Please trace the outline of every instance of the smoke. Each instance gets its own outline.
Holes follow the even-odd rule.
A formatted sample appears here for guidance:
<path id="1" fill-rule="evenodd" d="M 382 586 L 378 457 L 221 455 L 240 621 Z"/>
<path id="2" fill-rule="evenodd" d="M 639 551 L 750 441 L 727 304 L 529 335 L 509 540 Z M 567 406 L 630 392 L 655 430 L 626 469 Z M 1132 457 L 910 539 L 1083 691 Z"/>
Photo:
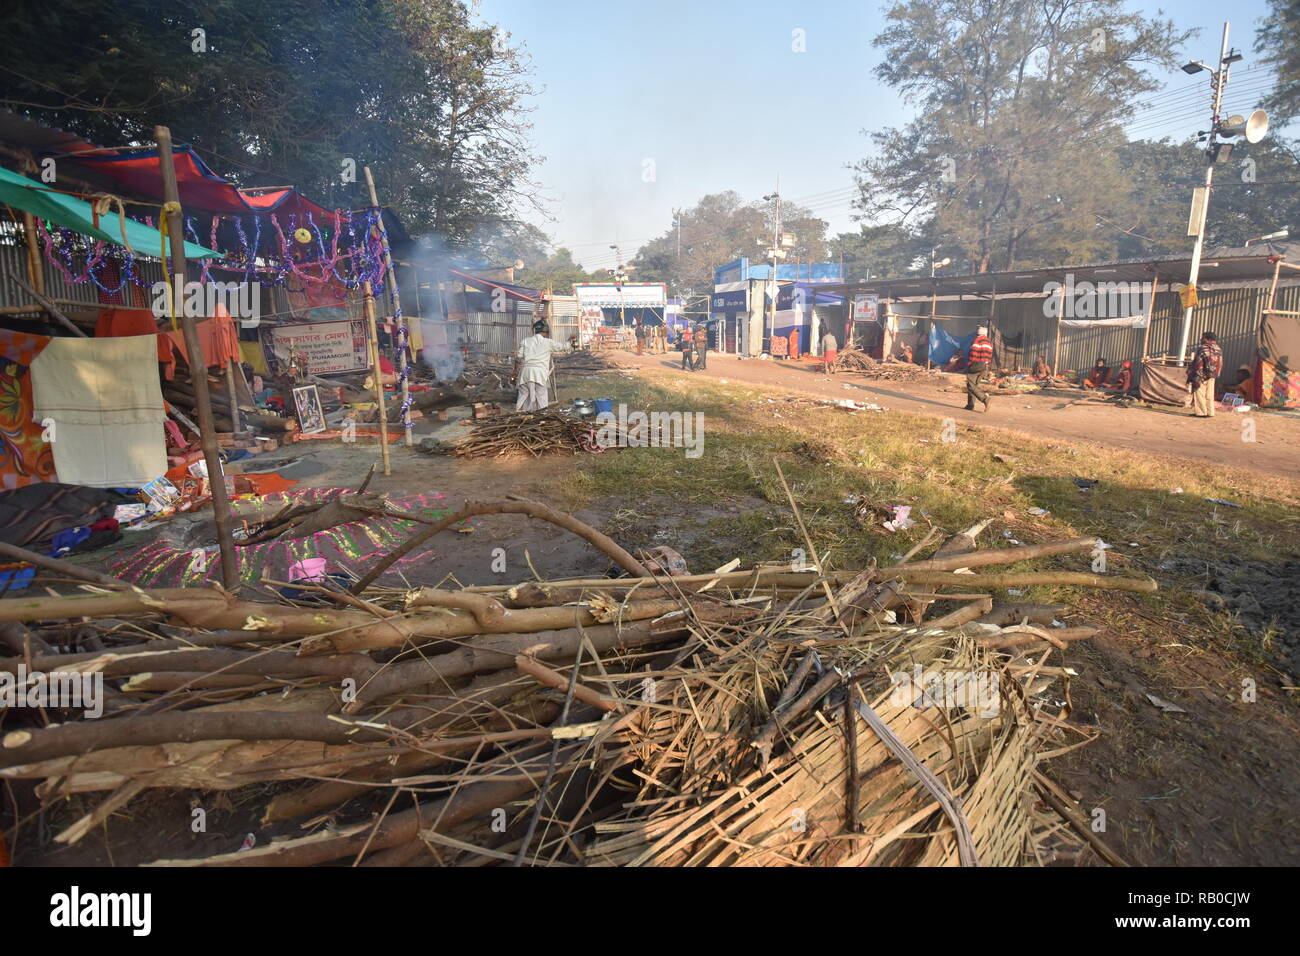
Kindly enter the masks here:
<path id="1" fill-rule="evenodd" d="M 412 253 L 412 261 L 421 281 L 429 283 L 430 291 L 429 296 L 420 295 L 421 311 L 420 321 L 422 344 L 420 356 L 434 371 L 435 377 L 441 382 L 451 382 L 460 377 L 464 368 L 464 357 L 458 341 L 458 327 L 449 321 L 445 313 L 443 296 L 439 290 L 446 281 L 451 258 L 445 244 L 437 235 L 427 235 L 419 239 Z"/>

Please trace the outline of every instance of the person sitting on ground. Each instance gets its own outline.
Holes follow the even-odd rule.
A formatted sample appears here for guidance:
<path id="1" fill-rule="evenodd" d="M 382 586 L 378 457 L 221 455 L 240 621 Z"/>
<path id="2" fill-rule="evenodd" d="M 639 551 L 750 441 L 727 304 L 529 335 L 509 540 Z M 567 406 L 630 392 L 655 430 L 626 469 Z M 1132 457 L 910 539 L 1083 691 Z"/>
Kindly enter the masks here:
<path id="1" fill-rule="evenodd" d="M 1051 366 L 1046 363 L 1045 356 L 1040 355 L 1035 360 L 1032 371 L 1032 378 L 1037 381 L 1050 381 L 1053 377 L 1053 370 Z"/>
<path id="2" fill-rule="evenodd" d="M 904 343 L 897 352 L 886 357 L 884 361 L 890 363 L 913 363 L 913 353 L 910 345 Z"/>
<path id="3" fill-rule="evenodd" d="M 1237 382 L 1227 391 L 1241 396 L 1244 401 L 1254 401 L 1254 377 L 1249 366 L 1243 364 L 1237 371 Z"/>
<path id="4" fill-rule="evenodd" d="M 1125 394 L 1132 390 L 1133 382 L 1132 361 L 1128 360 L 1124 360 L 1118 373 L 1114 381 L 1103 386 L 1105 389 L 1115 391 L 1121 394 Z"/>
<path id="5" fill-rule="evenodd" d="M 966 366 L 966 359 L 963 353 L 958 350 L 943 367 L 944 372 L 958 373 L 964 370 Z"/>
<path id="6" fill-rule="evenodd" d="M 1082 387 L 1086 389 L 1101 388 L 1110 381 L 1111 371 L 1104 358 L 1098 358 L 1095 365 L 1081 383 Z"/>

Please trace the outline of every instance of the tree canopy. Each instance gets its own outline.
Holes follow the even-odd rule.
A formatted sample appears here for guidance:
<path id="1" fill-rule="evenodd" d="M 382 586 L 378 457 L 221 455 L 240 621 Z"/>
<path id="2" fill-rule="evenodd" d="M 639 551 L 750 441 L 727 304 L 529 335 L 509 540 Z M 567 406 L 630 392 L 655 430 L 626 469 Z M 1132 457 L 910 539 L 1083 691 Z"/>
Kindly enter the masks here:
<path id="1" fill-rule="evenodd" d="M 170 126 L 175 140 L 193 145 L 217 172 L 247 186 L 292 184 L 324 205 L 353 208 L 369 204 L 360 167 L 371 167 L 383 203 L 396 209 L 413 233 L 435 230 L 450 249 L 476 252 L 534 200 L 525 100 L 531 91 L 524 57 L 498 28 L 477 23 L 460 0 L 175 0 L 118 0 L 108 9 L 93 0 L 9 0 L 6 12 L 7 55 L 0 67 L 0 104 L 107 146 L 150 142 L 154 124 Z M 345 160 L 355 162 L 356 180 L 345 181 Z"/>

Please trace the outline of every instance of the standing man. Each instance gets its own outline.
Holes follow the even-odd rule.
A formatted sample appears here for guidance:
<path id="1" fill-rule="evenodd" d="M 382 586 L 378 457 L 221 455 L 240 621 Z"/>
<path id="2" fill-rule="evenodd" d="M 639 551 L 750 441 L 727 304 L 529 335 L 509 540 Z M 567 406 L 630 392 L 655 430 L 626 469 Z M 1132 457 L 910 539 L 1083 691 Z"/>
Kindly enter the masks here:
<path id="1" fill-rule="evenodd" d="M 702 321 L 696 325 L 694 336 L 694 341 L 696 353 L 696 369 L 705 369 L 707 365 L 708 337 L 708 328 L 706 322 Z"/>
<path id="2" fill-rule="evenodd" d="M 822 339 L 822 346 L 823 368 L 824 372 L 828 374 L 833 374 L 838 355 L 838 343 L 833 333 L 828 329 Z"/>
<path id="3" fill-rule="evenodd" d="M 967 353 L 966 374 L 967 403 L 966 410 L 975 410 L 975 400 L 981 401 L 987 413 L 990 397 L 986 390 L 989 372 L 993 357 L 993 347 L 988 335 L 988 328 L 980 325 Z"/>
<path id="4" fill-rule="evenodd" d="M 694 350 L 692 340 L 692 331 L 689 325 L 678 331 L 678 347 L 682 355 L 682 370 L 691 371 L 695 370 L 694 355 Z"/>
<path id="5" fill-rule="evenodd" d="M 1214 333 L 1206 330 L 1202 335 L 1200 343 L 1195 350 L 1187 374 L 1187 379 L 1192 392 L 1193 417 L 1212 418 L 1215 412 L 1215 400 L 1214 391 L 1215 381 L 1222 368 L 1222 353 Z"/>
<path id="6" fill-rule="evenodd" d="M 516 411 L 542 411 L 551 404 L 550 385 L 553 364 L 552 355 L 556 352 L 569 351 L 576 340 L 576 335 L 571 337 L 568 345 L 553 342 L 549 337 L 549 324 L 544 320 L 537 320 L 532 327 L 534 334 L 526 338 L 520 343 L 515 356 L 514 369 L 518 390 Z"/>
<path id="7" fill-rule="evenodd" d="M 637 319 L 635 322 L 634 333 L 636 344 L 635 351 L 637 355 L 643 354 L 646 340 L 646 335 L 647 331 L 643 319 Z"/>

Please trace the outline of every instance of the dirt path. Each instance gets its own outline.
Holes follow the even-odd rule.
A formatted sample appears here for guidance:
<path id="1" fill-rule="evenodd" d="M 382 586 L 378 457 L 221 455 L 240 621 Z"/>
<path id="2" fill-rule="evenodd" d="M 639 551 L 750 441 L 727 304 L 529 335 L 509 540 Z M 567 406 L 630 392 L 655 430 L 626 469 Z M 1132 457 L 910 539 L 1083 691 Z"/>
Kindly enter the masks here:
<path id="1" fill-rule="evenodd" d="M 1300 417 L 1277 413 L 1220 414 L 1209 420 L 1194 419 L 1187 412 L 1141 407 L 1122 408 L 1107 404 L 1033 393 L 997 395 L 988 413 L 964 411 L 964 386 L 959 376 L 950 376 L 947 388 L 920 383 L 879 382 L 854 374 L 827 376 L 810 363 L 738 359 L 732 355 L 709 354 L 707 370 L 685 373 L 674 356 L 640 356 L 621 352 L 619 364 L 631 365 L 640 362 L 640 371 L 671 369 L 675 374 L 700 376 L 816 397 L 872 402 L 886 407 L 1044 438 L 1089 442 L 1292 477 L 1300 470 Z M 1245 420 L 1253 421 L 1255 441 L 1242 440 Z"/>

